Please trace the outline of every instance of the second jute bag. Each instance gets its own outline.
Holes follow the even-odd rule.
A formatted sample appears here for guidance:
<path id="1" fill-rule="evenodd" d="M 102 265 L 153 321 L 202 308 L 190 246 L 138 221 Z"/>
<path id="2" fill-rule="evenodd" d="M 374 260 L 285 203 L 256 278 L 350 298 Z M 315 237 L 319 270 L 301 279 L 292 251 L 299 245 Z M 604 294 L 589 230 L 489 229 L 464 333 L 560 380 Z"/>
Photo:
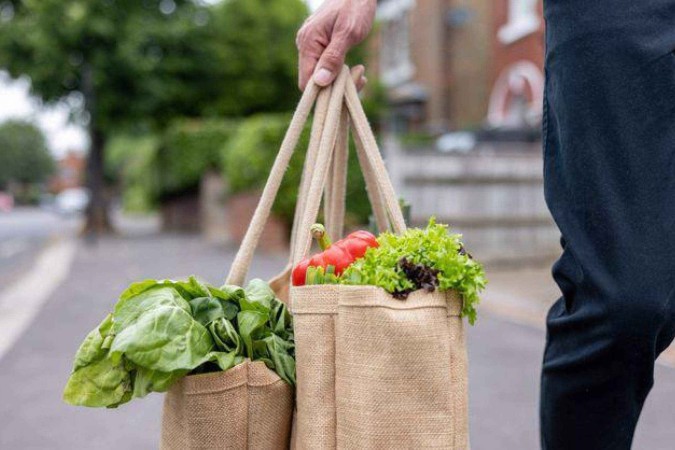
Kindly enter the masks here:
<path id="1" fill-rule="evenodd" d="M 295 328 L 297 377 L 295 449 L 349 449 L 440 448 L 465 450 L 468 446 L 467 359 L 463 324 L 460 314 L 462 302 L 455 292 L 415 292 L 405 301 L 397 300 L 381 288 L 370 286 L 314 285 L 290 288 L 290 296 Z M 350 78 L 344 77 L 346 95 L 344 103 L 349 111 L 357 148 L 368 160 L 366 167 L 378 188 L 377 197 L 371 199 L 374 209 L 380 201 L 393 231 L 399 233 L 406 229 L 397 199 Z M 317 216 L 322 188 L 325 184 L 325 169 L 333 138 L 331 127 L 340 115 L 329 107 L 319 157 L 307 197 L 307 205 L 298 225 L 294 253 L 296 262 L 309 251 L 309 229 Z M 333 88 L 334 94 L 341 89 L 338 80 Z M 338 100 L 334 108 L 338 110 L 344 104 Z"/>

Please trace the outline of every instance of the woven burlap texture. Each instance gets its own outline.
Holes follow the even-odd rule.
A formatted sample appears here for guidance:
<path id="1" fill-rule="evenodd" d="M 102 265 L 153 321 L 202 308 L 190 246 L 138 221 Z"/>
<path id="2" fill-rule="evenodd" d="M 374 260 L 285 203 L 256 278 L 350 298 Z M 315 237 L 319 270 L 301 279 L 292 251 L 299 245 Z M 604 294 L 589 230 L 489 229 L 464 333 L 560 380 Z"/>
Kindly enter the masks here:
<path id="1" fill-rule="evenodd" d="M 293 411 L 293 388 L 280 378 L 262 362 L 247 361 L 225 372 L 188 376 L 177 382 L 166 394 L 163 410 L 160 450 L 273 450 L 289 448 Z"/>
<path id="2" fill-rule="evenodd" d="M 414 292 L 406 301 L 397 301 L 380 288 L 369 286 L 316 285 L 291 288 L 295 327 L 297 375 L 295 449 L 408 449 L 437 448 L 464 450 L 468 448 L 467 358 L 460 300 L 454 292 L 438 293 Z"/>

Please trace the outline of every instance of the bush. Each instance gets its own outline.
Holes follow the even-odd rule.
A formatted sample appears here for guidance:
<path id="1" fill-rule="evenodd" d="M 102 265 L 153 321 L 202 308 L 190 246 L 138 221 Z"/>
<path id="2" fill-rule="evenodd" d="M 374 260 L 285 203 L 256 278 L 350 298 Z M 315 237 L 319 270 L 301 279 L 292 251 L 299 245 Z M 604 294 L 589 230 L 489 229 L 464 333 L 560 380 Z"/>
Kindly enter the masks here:
<path id="1" fill-rule="evenodd" d="M 41 130 L 32 123 L 21 121 L 9 121 L 0 125 L 0 189 L 4 188 L 11 182 L 26 184 L 40 183 L 45 182 L 55 169 L 55 162 L 47 147 L 45 138 Z"/>
<path id="2" fill-rule="evenodd" d="M 260 114 L 246 119 L 222 150 L 223 164 L 223 172 L 229 184 L 232 193 L 254 190 L 263 188 L 291 118 L 291 114 Z M 273 211 L 290 225 L 292 223 L 304 159 L 309 140 L 309 124 L 305 129 L 282 183 Z M 367 223 L 370 209 L 365 191 L 364 182 L 358 164 L 358 159 L 352 149 L 349 162 L 347 196 L 348 222 L 360 224 Z"/>
<path id="3" fill-rule="evenodd" d="M 108 142 L 106 149 L 106 171 L 108 178 L 116 180 L 119 184 L 122 191 L 122 202 L 125 210 L 133 212 L 145 212 L 155 208 L 159 190 L 159 184 L 156 160 L 159 148 L 159 137 L 152 135 L 136 135 L 123 134 L 112 137 Z"/>
<path id="4" fill-rule="evenodd" d="M 183 119 L 172 122 L 163 136 L 160 150 L 157 156 L 157 170 L 159 174 L 159 196 L 163 197 L 198 189 L 202 175 L 209 170 L 220 170 L 222 160 L 220 151 L 224 143 L 228 141 L 236 129 L 236 120 L 218 120 L 214 119 L 206 120 Z"/>

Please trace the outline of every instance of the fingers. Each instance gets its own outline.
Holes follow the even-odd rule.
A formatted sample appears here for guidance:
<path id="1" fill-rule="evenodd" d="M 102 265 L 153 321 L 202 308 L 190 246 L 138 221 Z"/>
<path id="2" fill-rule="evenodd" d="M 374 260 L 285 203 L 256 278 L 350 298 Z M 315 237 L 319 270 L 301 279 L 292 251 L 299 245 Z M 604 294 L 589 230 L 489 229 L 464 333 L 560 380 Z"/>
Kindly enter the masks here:
<path id="1" fill-rule="evenodd" d="M 308 54 L 301 52 L 299 59 L 299 87 L 301 91 L 303 91 L 311 78 L 317 64 L 318 58 Z"/>
<path id="2" fill-rule="evenodd" d="M 358 91 L 361 91 L 367 82 L 367 78 L 365 76 L 365 67 L 362 65 L 356 65 L 351 70 L 351 75 L 354 82 Z"/>
<path id="3" fill-rule="evenodd" d="M 328 38 L 320 32 L 312 23 L 312 17 L 310 17 L 301 28 L 298 32 L 296 38 L 296 43 L 299 53 L 299 78 L 298 82 L 300 90 L 304 90 L 307 84 L 315 71 L 317 63 L 328 42 Z"/>
<path id="4" fill-rule="evenodd" d="M 335 36 L 323 52 L 317 64 L 313 77 L 314 82 L 321 87 L 327 86 L 333 82 L 339 73 L 344 63 L 345 56 L 349 48 L 348 40 Z"/>

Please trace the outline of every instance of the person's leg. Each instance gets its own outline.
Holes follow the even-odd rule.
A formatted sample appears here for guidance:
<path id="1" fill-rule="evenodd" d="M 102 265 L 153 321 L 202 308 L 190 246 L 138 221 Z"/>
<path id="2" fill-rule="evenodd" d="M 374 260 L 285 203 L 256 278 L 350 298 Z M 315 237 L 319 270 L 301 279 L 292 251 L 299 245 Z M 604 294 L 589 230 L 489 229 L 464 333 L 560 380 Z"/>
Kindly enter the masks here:
<path id="1" fill-rule="evenodd" d="M 563 254 L 552 270 L 563 296 L 550 310 L 541 386 L 541 443 L 545 450 L 629 450 L 641 408 L 653 383 L 654 358 L 671 342 L 675 333 L 675 52 L 675 0 L 651 0 L 645 3 L 632 0 L 544 0 L 547 25 L 546 89 L 544 115 L 545 198 L 563 237 Z"/>

